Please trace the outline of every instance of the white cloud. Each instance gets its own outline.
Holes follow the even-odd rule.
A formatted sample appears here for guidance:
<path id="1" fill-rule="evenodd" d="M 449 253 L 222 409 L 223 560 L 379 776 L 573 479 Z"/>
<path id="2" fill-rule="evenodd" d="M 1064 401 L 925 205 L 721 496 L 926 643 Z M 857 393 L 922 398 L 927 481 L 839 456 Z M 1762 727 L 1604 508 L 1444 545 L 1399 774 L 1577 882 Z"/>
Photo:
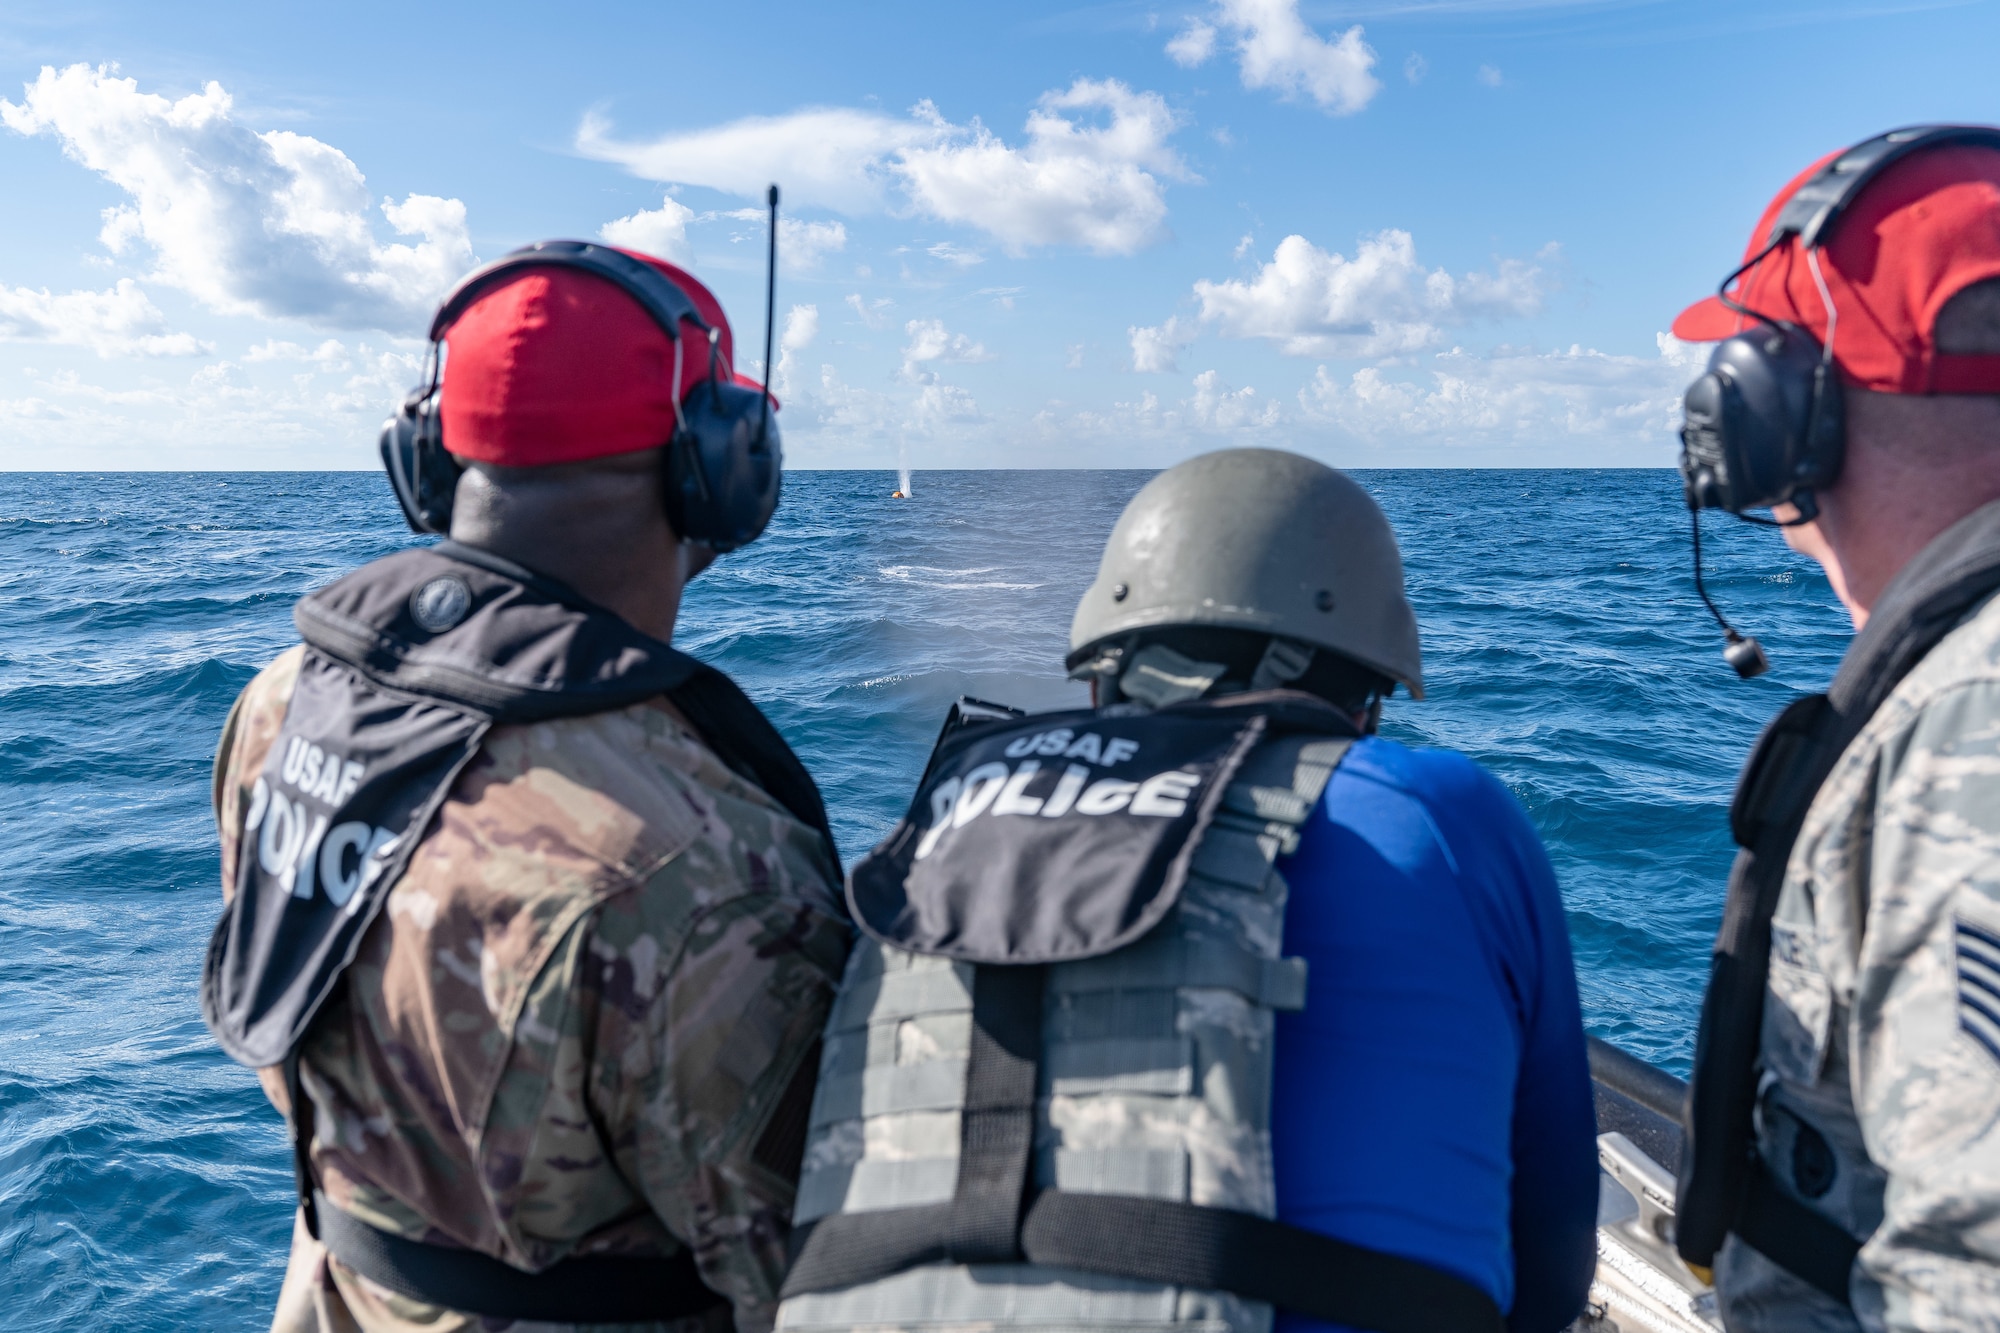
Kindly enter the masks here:
<path id="1" fill-rule="evenodd" d="M 268 339 L 262 343 L 248 348 L 243 359 L 248 363 L 273 362 L 310 362 L 326 370 L 344 370 L 350 367 L 350 354 L 346 346 L 338 340 L 328 339 L 310 349 L 293 342 Z"/>
<path id="2" fill-rule="evenodd" d="M 911 409 L 911 425 L 920 430 L 933 430 L 944 425 L 961 425 L 979 422 L 986 419 L 976 400 L 964 389 L 950 384 L 934 383 L 923 386 Z"/>
<path id="3" fill-rule="evenodd" d="M 1166 52 L 1176 63 L 1188 68 L 1198 67 L 1212 56 L 1216 42 L 1217 32 L 1214 26 L 1196 17 L 1190 21 L 1166 46 Z"/>
<path id="4" fill-rule="evenodd" d="M 780 353 L 777 364 L 774 386 L 781 397 L 789 398 L 792 394 L 798 355 L 811 345 L 817 336 L 819 324 L 819 312 L 816 304 L 799 304 L 793 306 L 787 314 L 780 340 Z"/>
<path id="5" fill-rule="evenodd" d="M 695 211 L 669 196 L 664 198 L 659 209 L 641 211 L 610 221 L 599 229 L 599 236 L 612 245 L 649 254 L 684 267 L 693 263 L 693 253 L 687 232 L 688 224 L 696 218 Z"/>
<path id="6" fill-rule="evenodd" d="M 903 350 L 902 377 L 908 381 L 929 386 L 937 384 L 937 375 L 927 367 L 932 363 L 967 364 L 991 360 L 995 357 L 979 343 L 962 334 L 950 334 L 941 319 L 910 320 L 904 328 L 909 341 Z"/>
<path id="7" fill-rule="evenodd" d="M 75 291 L 58 296 L 46 290 L 0 287 L 0 339 L 52 343 L 87 347 L 99 356 L 134 355 L 154 357 L 202 355 L 214 349 L 187 333 L 167 333 L 165 316 L 132 279 L 126 277 L 105 292 Z"/>
<path id="8" fill-rule="evenodd" d="M 1476 77 L 1478 82 L 1485 87 L 1496 88 L 1502 86 L 1503 80 L 1502 72 L 1495 66 L 1488 64 L 1482 64 L 1477 71 Z"/>
<path id="9" fill-rule="evenodd" d="M 1161 236 L 1166 210 L 1163 181 L 1193 179 L 1168 142 L 1177 121 L 1162 97 L 1111 80 L 1078 79 L 1070 88 L 1045 94 L 1027 120 L 1025 144 L 1011 147 L 977 121 L 954 126 L 927 100 L 904 119 L 861 110 L 811 109 L 777 117 L 756 117 L 648 142 L 619 141 L 601 116 L 586 116 L 577 136 L 578 151 L 652 179 L 754 196 L 772 179 L 782 179 L 794 199 L 851 213 L 894 209 L 979 228 L 1014 254 L 1035 246 L 1075 246 L 1106 254 L 1130 254 Z"/>
<path id="10" fill-rule="evenodd" d="M 373 465 L 375 429 L 385 412 L 419 376 L 419 354 L 375 343 L 323 344 L 316 348 L 270 341 L 241 360 L 205 363 L 183 379 L 152 372 L 110 383 L 95 383 L 71 369 L 51 372 L 27 365 L 18 372 L 31 386 L 31 396 L 0 405 L 9 428 L 0 434 L 0 468 L 229 468 L 364 467 Z"/>
<path id="11" fill-rule="evenodd" d="M 785 352 L 803 350 L 815 340 L 818 330 L 818 309 L 816 304 L 796 304 L 788 313 L 781 345 Z"/>
<path id="12" fill-rule="evenodd" d="M 1543 353 L 1503 348 L 1482 357 L 1455 348 L 1435 356 L 1426 375 L 1416 379 L 1395 379 L 1378 367 L 1358 369 L 1343 382 L 1321 365 L 1298 397 L 1306 416 L 1369 440 L 1514 443 L 1545 446 L 1562 437 L 1617 443 L 1654 443 L 1670 438 L 1678 423 L 1681 397 L 1707 349 L 1658 334 L 1658 356 L 1618 356 L 1574 346 L 1566 351 Z"/>
<path id="13" fill-rule="evenodd" d="M 967 443 L 966 428 L 989 420 L 972 395 L 959 386 L 941 382 L 934 373 L 924 371 L 908 390 L 887 393 L 848 384 L 832 364 L 821 364 L 816 378 L 802 371 L 784 392 L 787 444 L 800 457 L 881 462 L 882 443 L 906 436 L 935 436 L 950 428 L 948 434 L 955 447 Z M 780 359 L 780 375 L 786 372 L 786 360 Z"/>
<path id="14" fill-rule="evenodd" d="M 1139 444 L 1146 450 L 1138 458 L 1157 458 L 1161 449 L 1180 453 L 1189 450 L 1191 438 L 1202 442 L 1285 443 L 1286 414 L 1280 403 L 1261 396 L 1253 387 L 1230 388 L 1212 368 L 1194 377 L 1191 395 L 1165 405 L 1155 391 L 1143 391 L 1136 402 L 1116 402 L 1107 410 L 1058 411 L 1054 405 L 1036 414 L 1030 423 L 1044 439 L 1064 441 L 1071 452 L 1061 457 L 1071 458 L 1080 442 L 1116 442 L 1121 448 Z"/>
<path id="15" fill-rule="evenodd" d="M 616 163 L 641 178 L 703 186 L 746 197 L 761 197 L 769 182 L 781 180 L 787 200 L 859 214 L 884 208 L 894 177 L 891 165 L 901 150 L 937 140 L 937 128 L 927 120 L 894 118 L 878 112 L 838 108 L 811 108 L 780 116 L 749 117 L 715 127 L 638 142 L 615 139 L 609 122 L 597 112 L 584 116 L 575 145 L 586 156 Z"/>
<path id="16" fill-rule="evenodd" d="M 855 313 L 864 326 L 875 331 L 888 327 L 889 319 L 885 312 L 895 304 L 890 298 L 877 298 L 871 302 L 865 301 L 859 293 L 850 293 L 845 302 Z"/>
<path id="17" fill-rule="evenodd" d="M 1214 25 L 1202 19 L 1193 19 L 1166 47 L 1169 57 L 1189 68 L 1205 62 L 1215 49 L 1219 27 L 1230 32 L 1238 58 L 1239 72 L 1245 88 L 1269 88 L 1288 98 L 1306 97 L 1331 114 L 1350 114 L 1364 108 L 1382 88 L 1373 71 L 1377 53 L 1364 42 L 1362 27 L 1354 26 L 1329 41 L 1313 31 L 1300 16 L 1298 0 L 1214 0 Z"/>
<path id="18" fill-rule="evenodd" d="M 1410 233 L 1390 229 L 1362 239 L 1353 258 L 1320 249 L 1300 235 L 1287 236 L 1253 279 L 1194 283 L 1203 321 L 1214 324 L 1225 336 L 1273 340 L 1289 356 L 1390 356 L 1424 350 L 1440 341 L 1442 325 L 1462 323 L 1471 318 L 1533 314 L 1543 299 L 1543 270 L 1519 260 L 1502 261 L 1496 273 L 1453 276 L 1441 269 L 1425 270 L 1418 262 Z"/>
<path id="19" fill-rule="evenodd" d="M 779 220 L 779 260 L 786 272 L 806 272 L 816 269 L 827 254 L 844 250 L 848 239 L 846 227 L 838 221 L 808 221 L 782 215 Z M 731 240 L 740 241 L 754 237 L 761 245 L 768 236 L 767 211 L 758 207 L 697 215 L 693 221 L 708 222 L 720 217 L 760 224 L 754 233 L 736 233 Z"/>
<path id="20" fill-rule="evenodd" d="M 984 255 L 978 251 L 965 249 L 955 246 L 948 242 L 940 242 L 928 248 L 927 253 L 945 262 L 962 267 L 969 267 L 984 262 Z"/>
<path id="21" fill-rule="evenodd" d="M 1199 373 L 1194 379 L 1195 393 L 1185 404 L 1196 425 L 1207 430 L 1226 431 L 1273 426 L 1281 419 L 1281 410 L 1276 402 L 1265 400 L 1260 405 L 1255 388 L 1247 386 L 1239 390 L 1233 390 L 1223 383 L 1217 370 Z"/>
<path id="22" fill-rule="evenodd" d="M 1198 333 L 1192 323 L 1184 322 L 1177 317 L 1171 317 L 1158 326 L 1128 328 L 1134 371 L 1142 373 L 1178 373 L 1177 355 L 1179 350 L 1191 344 Z"/>
<path id="23" fill-rule="evenodd" d="M 848 238 L 845 226 L 840 221 L 802 220 L 782 216 L 779 221 L 779 249 L 780 263 L 790 270 L 809 271 L 818 267 L 827 255 L 845 250 Z"/>
<path id="24" fill-rule="evenodd" d="M 1690 380 L 1705 372 L 1716 344 L 1709 342 L 1686 342 L 1664 332 L 1655 334 L 1655 342 L 1662 360 Z"/>
<path id="25" fill-rule="evenodd" d="M 1404 76 L 1411 85 L 1421 84 L 1429 69 L 1428 60 L 1421 54 L 1413 51 L 1407 56 L 1403 66 Z"/>
<path id="26" fill-rule="evenodd" d="M 232 99 L 217 82 L 176 101 L 139 91 L 136 81 L 81 64 L 59 71 L 45 66 L 18 104 L 0 98 L 0 122 L 20 135 L 52 135 L 68 156 L 129 194 L 131 202 L 107 210 L 99 239 L 116 255 L 144 242 L 156 263 L 150 280 L 179 288 L 213 310 L 344 327 L 408 331 L 422 326 L 441 292 L 474 262 L 461 201 L 416 194 L 378 206 L 390 229 L 415 243 L 384 243 L 376 238 L 371 197 L 360 169 L 337 148 L 291 131 L 256 132 L 235 120 Z"/>
<path id="27" fill-rule="evenodd" d="M 1159 178 L 1185 179 L 1189 174 L 1167 143 L 1177 121 L 1158 94 L 1135 92 L 1116 80 L 1078 80 L 1067 91 L 1045 94 L 1027 122 L 1028 145 L 1014 149 L 975 123 L 970 130 L 952 129 L 946 142 L 905 152 L 899 168 L 918 207 L 932 217 L 981 227 L 1014 253 L 1031 246 L 1079 246 L 1099 253 L 1129 254 L 1159 238 L 1167 211 Z M 1088 125 L 1061 113 L 1077 111 L 1107 113 L 1109 125 Z"/>

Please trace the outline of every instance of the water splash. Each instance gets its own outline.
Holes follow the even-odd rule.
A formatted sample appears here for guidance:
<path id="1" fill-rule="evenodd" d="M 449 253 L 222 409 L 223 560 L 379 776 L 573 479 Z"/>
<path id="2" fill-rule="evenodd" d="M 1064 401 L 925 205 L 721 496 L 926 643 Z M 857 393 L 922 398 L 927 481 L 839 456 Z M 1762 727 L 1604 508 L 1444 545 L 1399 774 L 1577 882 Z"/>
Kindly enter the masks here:
<path id="1" fill-rule="evenodd" d="M 913 494 L 911 482 L 912 472 L 908 461 L 907 444 L 903 443 L 899 445 L 899 455 L 898 468 L 899 484 L 898 488 L 902 495 L 907 498 Z"/>

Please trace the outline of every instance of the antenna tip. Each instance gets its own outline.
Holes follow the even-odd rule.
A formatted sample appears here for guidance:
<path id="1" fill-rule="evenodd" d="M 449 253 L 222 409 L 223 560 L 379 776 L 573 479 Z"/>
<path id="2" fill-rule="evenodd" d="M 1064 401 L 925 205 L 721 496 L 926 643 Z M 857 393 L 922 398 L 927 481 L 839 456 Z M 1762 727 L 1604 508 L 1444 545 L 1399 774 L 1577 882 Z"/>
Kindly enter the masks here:
<path id="1" fill-rule="evenodd" d="M 774 208 L 778 206 L 780 194 L 778 185 L 773 183 L 769 186 L 767 200 L 768 206 Z"/>

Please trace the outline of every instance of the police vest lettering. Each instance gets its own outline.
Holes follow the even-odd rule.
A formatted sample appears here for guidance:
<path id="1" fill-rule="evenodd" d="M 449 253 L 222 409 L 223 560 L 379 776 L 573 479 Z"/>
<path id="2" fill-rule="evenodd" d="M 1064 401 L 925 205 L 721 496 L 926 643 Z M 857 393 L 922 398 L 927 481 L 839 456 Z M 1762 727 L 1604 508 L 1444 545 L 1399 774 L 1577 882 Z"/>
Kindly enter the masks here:
<path id="1" fill-rule="evenodd" d="M 1273 1303 L 1337 1322 L 1404 1333 L 1500 1329 L 1499 1311 L 1483 1292 L 1445 1272 L 1279 1224 L 1269 1138 L 1274 1012 L 1304 1005 L 1304 962 L 1279 956 L 1288 887 L 1272 863 L 1291 849 L 1355 732 L 1343 716 L 1307 695 L 1273 691 L 1146 712 L 1083 712 L 947 727 L 904 820 L 849 876 L 849 907 L 862 930 L 827 1027 L 794 1218 L 795 1257 L 777 1319 L 781 1333 L 843 1333 L 868 1327 L 977 1327 L 1019 1333 L 1115 1326 L 1268 1333 Z"/>
<path id="2" fill-rule="evenodd" d="M 1179 854 L 1211 817 L 1230 775 L 1263 731 L 1258 714 L 1205 708 L 1126 716 L 1064 714 L 1018 726 L 966 728 L 942 741 L 919 788 L 909 817 L 876 852 L 856 865 L 849 884 L 850 905 L 862 925 L 906 946 L 953 957 L 1055 961 L 1105 952 L 1150 929 L 1172 906 L 1187 865 Z M 1020 888 L 1032 884 L 1066 885 L 1059 913 Z"/>
<path id="3" fill-rule="evenodd" d="M 378 877 L 396 848 L 398 834 L 362 820 L 350 820 L 328 827 L 331 816 L 352 798 L 366 772 L 365 766 L 295 735 L 286 744 L 276 784 L 268 774 L 257 777 L 244 823 L 245 840 L 255 833 L 258 863 L 265 875 L 272 876 L 296 898 L 311 898 L 318 886 L 336 907 L 359 906 L 355 893 Z"/>

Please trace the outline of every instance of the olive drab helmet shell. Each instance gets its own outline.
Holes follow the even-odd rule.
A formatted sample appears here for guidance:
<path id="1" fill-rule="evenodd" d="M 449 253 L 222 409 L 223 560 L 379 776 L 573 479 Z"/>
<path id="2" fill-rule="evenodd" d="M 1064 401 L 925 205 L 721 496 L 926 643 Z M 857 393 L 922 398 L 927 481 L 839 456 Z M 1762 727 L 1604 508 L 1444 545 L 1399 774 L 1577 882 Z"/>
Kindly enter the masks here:
<path id="1" fill-rule="evenodd" d="M 1257 631 L 1331 650 L 1403 683 L 1415 698 L 1422 699 L 1421 658 L 1415 615 L 1404 591 L 1403 568 L 1394 534 L 1381 510 L 1361 486 L 1339 471 L 1294 453 L 1244 447 L 1214 452 L 1183 462 L 1155 477 L 1129 502 L 1111 533 L 1095 580 L 1079 602 L 1070 635 L 1072 666 L 1091 649 L 1125 633 L 1163 626 L 1227 626 Z"/>

